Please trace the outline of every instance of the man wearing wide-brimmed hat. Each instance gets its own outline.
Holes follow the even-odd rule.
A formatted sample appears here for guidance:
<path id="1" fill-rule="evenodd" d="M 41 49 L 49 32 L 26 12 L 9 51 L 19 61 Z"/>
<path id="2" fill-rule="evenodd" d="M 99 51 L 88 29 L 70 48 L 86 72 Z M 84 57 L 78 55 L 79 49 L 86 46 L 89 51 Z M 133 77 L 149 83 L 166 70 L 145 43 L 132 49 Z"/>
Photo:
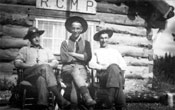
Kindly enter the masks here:
<path id="1" fill-rule="evenodd" d="M 56 100 L 60 107 L 64 108 L 69 106 L 70 104 L 70 102 L 63 98 L 59 91 L 61 87 L 58 84 L 57 86 L 57 81 L 55 77 L 53 72 L 53 68 L 57 66 L 58 62 L 52 53 L 48 50 L 41 47 L 40 42 L 40 37 L 44 32 L 44 30 L 39 30 L 35 27 L 30 27 L 27 34 L 24 38 L 25 39 L 30 41 L 30 45 L 25 47 L 23 47 L 20 49 L 18 54 L 15 60 L 15 65 L 17 68 L 21 68 L 24 69 L 24 80 L 28 81 L 34 86 L 36 86 L 38 93 L 38 101 L 37 103 L 39 108 L 37 109 L 46 109 L 48 105 L 48 89 L 51 90 L 56 97 Z"/>
<path id="2" fill-rule="evenodd" d="M 93 105 L 97 103 L 92 99 L 92 98 L 89 93 L 89 89 L 88 91 L 86 80 L 87 82 L 87 70 L 86 66 L 90 60 L 91 58 L 91 49 L 90 42 L 86 40 L 82 37 L 82 34 L 87 31 L 88 26 L 87 22 L 81 17 L 75 16 L 68 18 L 65 23 L 65 28 L 66 26 L 67 31 L 71 33 L 70 38 L 62 42 L 60 51 L 61 59 L 63 65 L 62 69 L 63 71 L 62 75 L 64 80 L 70 76 L 72 76 L 73 79 L 80 92 L 85 100 L 87 105 Z"/>
<path id="3" fill-rule="evenodd" d="M 103 101 L 104 101 L 104 107 L 111 108 L 112 108 L 113 104 L 115 104 L 116 110 L 123 110 L 123 108 L 126 108 L 125 96 L 123 92 L 124 82 L 124 72 L 126 69 L 126 64 L 123 58 L 122 57 L 121 53 L 119 53 L 116 49 L 110 48 L 108 44 L 109 42 L 109 38 L 111 38 L 113 34 L 113 31 L 108 29 L 107 29 L 97 32 L 94 36 L 94 40 L 99 42 L 100 44 L 100 48 L 94 51 L 94 53 L 91 60 L 89 64 L 90 68 L 96 69 L 97 71 L 97 76 L 99 79 L 100 87 L 106 90 L 108 94 L 107 95 Z M 98 96 L 98 93 L 97 94 Z"/>

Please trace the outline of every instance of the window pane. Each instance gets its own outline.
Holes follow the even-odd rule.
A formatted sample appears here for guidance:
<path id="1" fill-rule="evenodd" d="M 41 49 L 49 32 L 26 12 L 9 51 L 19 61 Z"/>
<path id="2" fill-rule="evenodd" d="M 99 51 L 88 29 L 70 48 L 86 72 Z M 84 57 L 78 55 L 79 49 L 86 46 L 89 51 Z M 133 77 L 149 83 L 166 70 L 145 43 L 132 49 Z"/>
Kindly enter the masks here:
<path id="1" fill-rule="evenodd" d="M 65 35 L 66 31 L 64 27 L 64 23 L 62 22 L 58 23 L 60 22 L 54 24 L 54 30 L 53 37 L 56 39 L 64 40 L 66 36 L 66 33 Z"/>
<path id="2" fill-rule="evenodd" d="M 40 21 L 42 20 L 38 21 L 38 28 L 45 31 L 43 35 L 44 37 L 49 38 L 47 37 L 52 37 L 53 32 L 51 31 L 53 31 L 53 27 L 52 23 L 51 23 L 48 21 Z"/>
<path id="3" fill-rule="evenodd" d="M 60 49 L 62 41 L 60 40 L 54 40 L 54 45 L 53 46 L 54 48 L 53 49 L 54 53 L 60 53 Z"/>

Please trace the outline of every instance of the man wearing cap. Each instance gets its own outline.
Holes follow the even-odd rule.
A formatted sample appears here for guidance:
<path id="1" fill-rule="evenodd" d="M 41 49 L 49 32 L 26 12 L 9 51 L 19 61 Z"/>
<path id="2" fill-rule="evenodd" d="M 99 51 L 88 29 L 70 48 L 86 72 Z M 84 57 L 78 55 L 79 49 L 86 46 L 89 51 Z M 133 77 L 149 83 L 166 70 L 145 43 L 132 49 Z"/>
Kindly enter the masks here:
<path id="1" fill-rule="evenodd" d="M 63 98 L 59 90 L 61 88 L 59 84 L 57 84 L 57 81 L 54 75 L 53 68 L 57 66 L 58 62 L 54 56 L 50 51 L 41 47 L 40 42 L 40 37 L 44 32 L 43 30 L 39 30 L 35 27 L 30 27 L 27 34 L 24 38 L 25 39 L 30 41 L 30 45 L 25 47 L 23 47 L 20 49 L 18 54 L 15 60 L 15 65 L 17 68 L 21 68 L 24 69 L 24 80 L 29 81 L 32 85 L 36 86 L 38 93 L 38 102 L 37 102 L 39 109 L 43 109 L 47 108 L 48 102 L 48 89 L 51 90 L 56 97 L 56 100 L 60 107 L 64 108 L 69 106 L 70 104 L 70 102 Z"/>
<path id="2" fill-rule="evenodd" d="M 87 79 L 87 70 L 86 66 L 89 62 L 91 58 L 91 49 L 90 42 L 84 39 L 83 38 L 81 34 L 82 34 L 86 31 L 88 27 L 87 23 L 82 17 L 74 16 L 68 18 L 65 23 L 65 28 L 66 26 L 67 31 L 71 33 L 70 38 L 62 42 L 60 51 L 61 61 L 63 63 L 62 70 L 63 79 L 65 78 L 63 77 L 69 76 L 71 75 L 74 81 L 80 92 L 85 100 L 87 105 L 93 105 L 97 103 L 90 97 L 89 90 L 88 90 L 86 81 Z"/>
<path id="3" fill-rule="evenodd" d="M 124 72 L 126 69 L 126 64 L 120 53 L 115 49 L 109 47 L 108 44 L 109 38 L 113 35 L 113 31 L 109 30 L 101 30 L 94 35 L 94 40 L 99 42 L 100 44 L 100 48 L 94 51 L 94 53 L 91 60 L 89 64 L 90 68 L 96 69 L 97 71 L 97 76 L 99 79 L 100 87 L 105 89 L 107 91 L 108 95 L 108 96 L 105 101 L 104 107 L 111 108 L 115 103 L 116 110 L 124 110 L 122 109 L 126 106 L 125 97 L 123 92 L 124 82 Z"/>

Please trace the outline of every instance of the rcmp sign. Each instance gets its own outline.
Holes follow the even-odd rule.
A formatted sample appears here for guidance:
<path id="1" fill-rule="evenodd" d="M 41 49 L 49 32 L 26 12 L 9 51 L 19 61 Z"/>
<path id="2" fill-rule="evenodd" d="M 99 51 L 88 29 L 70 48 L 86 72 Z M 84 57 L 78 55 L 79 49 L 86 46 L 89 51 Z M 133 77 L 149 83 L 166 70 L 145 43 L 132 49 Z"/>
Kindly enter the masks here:
<path id="1" fill-rule="evenodd" d="M 95 0 L 36 0 L 36 7 L 38 8 L 49 9 L 58 10 L 69 11 L 78 12 L 89 13 L 94 14 L 96 13 L 96 9 L 97 3 L 96 4 Z"/>

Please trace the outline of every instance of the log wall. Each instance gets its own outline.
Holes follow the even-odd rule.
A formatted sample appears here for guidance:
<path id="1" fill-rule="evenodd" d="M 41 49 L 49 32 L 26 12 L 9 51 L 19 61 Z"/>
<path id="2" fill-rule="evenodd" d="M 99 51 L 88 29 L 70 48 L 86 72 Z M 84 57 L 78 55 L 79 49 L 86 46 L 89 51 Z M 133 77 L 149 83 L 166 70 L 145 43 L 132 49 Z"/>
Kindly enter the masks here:
<path id="1" fill-rule="evenodd" d="M 5 2 L 11 3 L 12 4 L 0 4 L 1 11 L 0 12 L 0 33 L 2 33 L 2 35 L 0 37 L 0 77 L 6 76 L 8 77 L 12 75 L 14 67 L 14 63 L 13 62 L 18 53 L 19 49 L 24 46 L 27 46 L 29 42 L 30 41 L 24 40 L 23 39 L 23 38 L 26 34 L 28 30 L 28 27 L 32 25 L 33 21 L 29 20 L 29 18 L 27 14 L 21 12 L 26 12 L 27 8 L 26 10 L 24 9 L 18 8 L 17 6 L 15 7 L 12 6 L 10 11 L 7 9 L 11 7 L 9 6 L 14 4 L 13 3 L 17 3 L 14 1 L 15 2 L 10 2 L 10 0 Z M 1 2 L 3 2 L 2 0 Z"/>
<path id="2" fill-rule="evenodd" d="M 151 47 L 152 43 L 146 39 L 147 30 L 143 27 L 146 27 L 146 23 L 142 18 L 138 17 L 134 20 L 130 20 L 127 16 L 127 9 L 125 6 L 117 7 L 110 4 L 104 4 L 99 3 L 97 9 L 97 15 L 91 15 L 80 13 L 69 13 L 69 16 L 75 15 L 84 17 L 86 20 L 91 21 L 99 22 L 99 25 L 97 25 L 97 30 L 100 26 L 100 28 L 109 28 L 113 30 L 114 34 L 110 42 L 110 46 L 117 49 L 121 52 L 125 59 L 128 65 L 128 69 L 126 72 L 126 78 L 136 78 L 140 77 L 142 79 L 146 79 L 151 77 L 151 73 L 149 69 L 150 65 L 152 65 L 152 61 L 149 61 L 148 57 L 153 54 Z M 3 35 L 0 38 L 0 74 L 12 74 L 14 66 L 12 66 L 15 57 L 20 48 L 27 45 L 29 41 L 24 41 L 23 38 L 27 31 L 29 26 L 33 25 L 34 21 L 36 17 L 45 17 L 57 19 L 58 18 L 64 18 L 64 19 L 68 16 L 66 12 L 62 11 L 49 10 L 37 9 L 34 5 L 35 0 L 26 0 L 28 1 L 20 0 L 15 0 L 17 1 L 9 0 L 8 4 L 3 4 L 8 2 L 7 1 L 0 0 L 0 31 Z M 98 48 L 99 44 L 96 42 L 93 43 L 94 48 Z M 106 5 L 108 8 L 111 6 L 116 8 L 110 8 L 111 9 L 106 11 Z M 101 25 L 102 21 L 106 25 Z M 6 71 L 8 66 L 8 72 Z M 24 1 L 20 3 L 19 1 Z M 26 4 L 25 5 L 20 4 Z"/>

